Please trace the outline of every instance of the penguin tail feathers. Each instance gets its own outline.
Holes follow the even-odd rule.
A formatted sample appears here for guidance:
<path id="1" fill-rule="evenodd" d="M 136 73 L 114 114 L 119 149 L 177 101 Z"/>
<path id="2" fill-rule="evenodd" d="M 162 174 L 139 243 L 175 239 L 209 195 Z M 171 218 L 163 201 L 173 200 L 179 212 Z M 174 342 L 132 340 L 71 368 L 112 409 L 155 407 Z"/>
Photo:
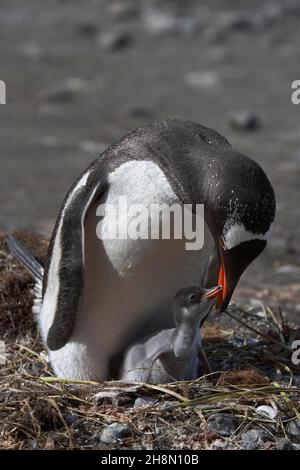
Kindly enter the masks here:
<path id="1" fill-rule="evenodd" d="M 27 270 L 32 276 L 36 282 L 40 284 L 43 279 L 44 269 L 40 264 L 29 252 L 17 239 L 10 235 L 8 235 L 5 240 L 6 243 L 11 253 Z"/>

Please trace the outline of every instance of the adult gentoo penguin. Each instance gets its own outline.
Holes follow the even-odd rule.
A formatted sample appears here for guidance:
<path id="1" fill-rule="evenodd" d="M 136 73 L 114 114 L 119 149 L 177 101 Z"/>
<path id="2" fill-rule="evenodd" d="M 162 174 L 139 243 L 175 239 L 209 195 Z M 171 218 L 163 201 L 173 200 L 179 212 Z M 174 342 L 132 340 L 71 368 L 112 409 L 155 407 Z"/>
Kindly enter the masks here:
<path id="1" fill-rule="evenodd" d="M 168 118 L 142 127 L 128 134 L 101 154 L 73 184 L 61 207 L 50 244 L 43 280 L 42 302 L 37 315 L 42 338 L 48 349 L 52 366 L 58 376 L 79 379 L 106 379 L 118 373 L 119 359 L 126 347 L 141 338 L 173 325 L 172 300 L 175 293 L 181 288 L 193 285 L 209 287 L 222 285 L 217 304 L 221 312 L 226 309 L 240 276 L 247 267 L 265 248 L 275 213 L 275 199 L 271 184 L 259 165 L 233 148 L 226 139 L 213 130 L 189 121 Z M 126 197 L 128 206 L 137 203 L 148 207 L 152 204 L 204 204 L 205 233 L 202 250 L 186 250 L 184 239 L 100 239 L 99 234 L 106 232 L 112 222 L 110 214 L 99 217 L 97 211 L 100 204 L 105 206 L 117 204 L 120 196 Z M 125 223 L 120 213 L 118 223 L 120 227 Z"/>

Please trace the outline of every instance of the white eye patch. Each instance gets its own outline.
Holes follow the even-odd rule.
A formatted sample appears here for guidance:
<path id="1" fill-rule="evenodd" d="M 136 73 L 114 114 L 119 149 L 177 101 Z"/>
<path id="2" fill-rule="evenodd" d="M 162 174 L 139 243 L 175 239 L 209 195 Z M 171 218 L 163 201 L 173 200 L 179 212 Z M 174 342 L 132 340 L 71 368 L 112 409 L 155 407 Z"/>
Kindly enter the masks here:
<path id="1" fill-rule="evenodd" d="M 245 228 L 244 224 L 240 222 L 235 222 L 231 224 L 227 222 L 225 225 L 223 232 L 224 245 L 225 249 L 231 249 L 243 242 L 257 239 L 264 240 L 268 240 L 271 234 L 272 223 L 268 231 L 262 234 L 252 233 L 254 232 L 249 231 Z"/>

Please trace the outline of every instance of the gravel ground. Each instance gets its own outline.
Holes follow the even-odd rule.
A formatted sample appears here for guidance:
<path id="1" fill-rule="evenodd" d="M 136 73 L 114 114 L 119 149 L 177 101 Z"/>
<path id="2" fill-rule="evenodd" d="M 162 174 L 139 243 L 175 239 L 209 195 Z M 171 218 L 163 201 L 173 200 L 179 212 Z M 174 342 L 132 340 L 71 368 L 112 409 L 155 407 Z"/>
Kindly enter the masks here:
<path id="1" fill-rule="evenodd" d="M 40 341 L 31 313 L 33 289 L 32 281 L 25 271 L 8 253 L 1 235 L 0 240 L 0 332 L 0 448 L 11 449 L 246 449 L 300 449 L 300 413 L 299 409 L 300 387 L 300 368 L 291 361 L 291 342 L 300 336 L 299 328 L 288 322 L 279 312 L 264 306 L 259 309 L 250 307 L 243 308 L 232 304 L 226 313 L 220 317 L 213 318 L 203 326 L 204 347 L 215 373 L 204 377 L 199 369 L 199 379 L 191 382 L 179 382 L 161 385 L 126 384 L 112 381 L 104 383 L 80 382 L 60 380 L 52 376 L 47 354 Z M 16 235 L 43 263 L 48 242 L 31 233 L 17 232 Z"/>

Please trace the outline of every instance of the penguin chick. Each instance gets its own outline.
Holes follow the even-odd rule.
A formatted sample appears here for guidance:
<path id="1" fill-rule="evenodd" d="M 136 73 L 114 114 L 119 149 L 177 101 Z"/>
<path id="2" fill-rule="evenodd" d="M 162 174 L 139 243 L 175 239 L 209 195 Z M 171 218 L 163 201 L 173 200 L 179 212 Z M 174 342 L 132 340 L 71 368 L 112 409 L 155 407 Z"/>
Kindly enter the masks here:
<path id="1" fill-rule="evenodd" d="M 120 379 L 127 381 L 150 383 L 165 383 L 173 381 L 189 380 L 196 379 L 198 375 L 198 354 L 205 372 L 210 372 L 210 367 L 201 343 L 201 337 L 199 333 L 199 328 L 209 313 L 222 288 L 220 285 L 210 289 L 194 286 L 187 288 L 181 289 L 175 294 L 173 302 L 173 312 L 175 324 L 175 328 L 163 330 L 141 342 L 136 343 L 126 351 Z"/>

